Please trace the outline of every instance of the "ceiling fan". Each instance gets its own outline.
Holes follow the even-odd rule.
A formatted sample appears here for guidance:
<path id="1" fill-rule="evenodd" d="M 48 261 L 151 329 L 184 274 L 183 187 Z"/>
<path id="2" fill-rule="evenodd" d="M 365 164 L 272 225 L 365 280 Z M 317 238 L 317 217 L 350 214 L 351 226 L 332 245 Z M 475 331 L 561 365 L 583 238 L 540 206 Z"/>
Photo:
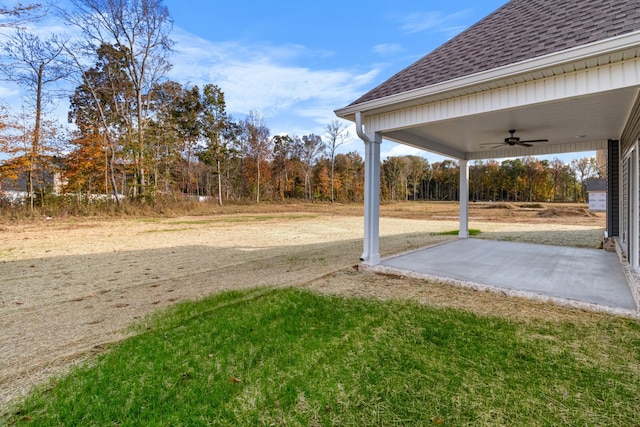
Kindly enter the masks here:
<path id="1" fill-rule="evenodd" d="M 509 130 L 510 137 L 505 138 L 503 143 L 497 144 L 480 144 L 481 147 L 491 145 L 490 149 L 491 148 L 497 148 L 505 145 L 510 146 L 517 146 L 515 145 L 526 147 L 533 147 L 532 143 L 544 142 L 548 142 L 548 139 L 526 140 L 522 140 L 518 137 L 514 136 L 516 130 Z"/>

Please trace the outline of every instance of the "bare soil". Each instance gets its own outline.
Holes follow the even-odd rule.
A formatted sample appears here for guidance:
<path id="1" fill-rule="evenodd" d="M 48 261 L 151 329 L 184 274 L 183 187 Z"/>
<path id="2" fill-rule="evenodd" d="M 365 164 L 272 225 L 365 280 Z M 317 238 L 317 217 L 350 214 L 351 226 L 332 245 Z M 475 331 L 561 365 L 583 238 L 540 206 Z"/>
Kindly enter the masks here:
<path id="1" fill-rule="evenodd" d="M 261 286 L 300 286 L 323 292 L 364 297 L 411 299 L 430 304 L 460 307 L 484 313 L 545 318 L 584 315 L 567 309 L 524 300 L 516 301 L 492 294 L 478 296 L 477 292 L 414 280 L 364 274 L 356 271 L 362 247 L 362 205 L 344 205 L 300 204 L 213 208 L 198 216 L 151 218 L 57 218 L 18 222 L 0 221 L 0 412 L 6 411 L 9 405 L 36 385 L 101 351 L 108 345 L 130 336 L 133 322 L 144 322 L 145 315 L 180 301 L 198 299 L 215 292 Z M 604 214 L 591 214 L 583 205 L 495 204 L 472 204 L 470 226 L 482 231 L 481 237 L 575 246 L 598 247 L 605 224 Z M 384 256 L 437 243 L 455 237 L 437 234 L 458 229 L 457 205 L 450 203 L 400 203 L 381 206 L 381 248 Z"/>

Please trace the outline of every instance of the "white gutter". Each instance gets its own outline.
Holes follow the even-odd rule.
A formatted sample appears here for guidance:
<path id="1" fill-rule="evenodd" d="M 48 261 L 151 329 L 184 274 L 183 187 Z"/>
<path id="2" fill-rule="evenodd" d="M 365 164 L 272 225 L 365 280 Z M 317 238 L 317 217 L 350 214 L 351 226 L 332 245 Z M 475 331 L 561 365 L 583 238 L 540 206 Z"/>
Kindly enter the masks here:
<path id="1" fill-rule="evenodd" d="M 368 111 L 418 99 L 478 85 L 527 73 L 531 73 L 553 67 L 590 59 L 596 57 L 630 49 L 640 49 L 640 30 L 627 34 L 599 41 L 508 65 L 488 70 L 421 88 L 415 89 L 400 93 L 345 107 L 334 111 L 338 117 L 346 118 L 358 112 Z"/>
<path id="2" fill-rule="evenodd" d="M 367 135 L 365 133 L 363 129 L 362 118 L 362 112 L 360 111 L 356 111 L 355 113 L 356 127 L 356 132 L 359 138 L 363 140 L 366 144 L 371 142 Z"/>

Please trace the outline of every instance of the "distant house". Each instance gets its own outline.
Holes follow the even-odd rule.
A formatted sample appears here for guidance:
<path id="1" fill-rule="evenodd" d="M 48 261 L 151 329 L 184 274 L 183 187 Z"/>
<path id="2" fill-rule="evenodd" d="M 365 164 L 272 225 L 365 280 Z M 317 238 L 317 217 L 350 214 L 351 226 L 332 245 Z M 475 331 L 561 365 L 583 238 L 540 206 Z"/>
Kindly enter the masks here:
<path id="1" fill-rule="evenodd" d="M 0 165 L 0 197 L 7 199 L 13 203 L 18 202 L 28 198 L 29 186 L 29 175 L 25 168 L 15 167 L 11 164 L 20 163 L 22 158 L 18 157 L 6 161 Z M 62 172 L 65 164 L 61 158 L 53 156 L 47 156 L 37 166 L 33 172 L 34 192 L 40 192 L 44 191 L 57 195 L 61 194 L 64 185 L 62 177 Z M 11 175 L 4 171 L 8 169 L 12 169 Z M 12 171 L 16 169 L 19 171 L 16 176 Z"/>
<path id="2" fill-rule="evenodd" d="M 335 111 L 339 117 L 355 122 L 357 132 L 365 145 L 365 229 L 362 262 L 369 265 L 380 264 L 379 236 L 380 147 L 385 139 L 458 159 L 460 166 L 460 194 L 468 195 L 469 162 L 474 160 L 607 150 L 607 234 L 616 237 L 631 267 L 640 270 L 640 6 L 637 0 L 512 0 L 482 20 L 343 108 Z M 468 238 L 468 196 L 460 198 L 460 238 Z"/>
<path id="3" fill-rule="evenodd" d="M 586 182 L 586 188 L 588 195 L 589 206 L 589 210 L 593 212 L 607 212 L 607 179 L 588 179 Z"/>

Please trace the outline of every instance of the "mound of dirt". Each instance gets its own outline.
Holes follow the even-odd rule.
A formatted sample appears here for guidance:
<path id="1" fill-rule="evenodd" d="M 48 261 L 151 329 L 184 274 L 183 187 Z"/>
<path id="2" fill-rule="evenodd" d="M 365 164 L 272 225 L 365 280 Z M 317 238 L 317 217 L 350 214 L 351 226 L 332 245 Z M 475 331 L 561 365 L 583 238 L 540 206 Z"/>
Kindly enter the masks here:
<path id="1" fill-rule="evenodd" d="M 584 208 L 562 208 L 552 207 L 538 212 L 538 215 L 543 218 L 566 217 L 594 217 L 597 215 Z"/>
<path id="2" fill-rule="evenodd" d="M 506 209 L 508 210 L 515 209 L 515 206 L 509 203 L 499 202 L 495 202 L 490 203 L 482 203 L 474 204 L 471 206 L 476 207 L 482 209 Z"/>
<path id="3" fill-rule="evenodd" d="M 357 264 L 362 248 L 362 205 L 301 204 L 299 208 L 277 205 L 224 207 L 219 214 L 190 216 L 131 218 L 53 219 L 49 221 L 8 221 L 0 224 L 0 417 L 13 401 L 50 377 L 67 371 L 69 367 L 102 350 L 107 344 L 119 341 L 132 333 L 131 322 L 142 322 L 144 316 L 184 300 L 198 299 L 216 292 L 265 286 L 297 286 L 319 280 Z M 584 240 L 600 242 L 605 218 L 548 218 L 532 222 L 532 212 L 507 203 L 485 203 L 496 210 L 486 211 L 486 218 L 475 224 L 487 238 L 571 246 L 585 246 Z M 407 203 L 381 205 L 381 255 L 388 256 L 454 238 L 440 233 L 459 228 L 457 203 Z M 420 293 L 416 287 L 398 285 L 403 282 L 380 279 L 372 285 L 374 277 L 358 276 L 363 294 L 398 297 L 403 293 L 409 298 Z M 333 289 L 355 296 L 352 283 L 339 274 Z M 439 216 L 439 221 L 427 220 Z"/>

